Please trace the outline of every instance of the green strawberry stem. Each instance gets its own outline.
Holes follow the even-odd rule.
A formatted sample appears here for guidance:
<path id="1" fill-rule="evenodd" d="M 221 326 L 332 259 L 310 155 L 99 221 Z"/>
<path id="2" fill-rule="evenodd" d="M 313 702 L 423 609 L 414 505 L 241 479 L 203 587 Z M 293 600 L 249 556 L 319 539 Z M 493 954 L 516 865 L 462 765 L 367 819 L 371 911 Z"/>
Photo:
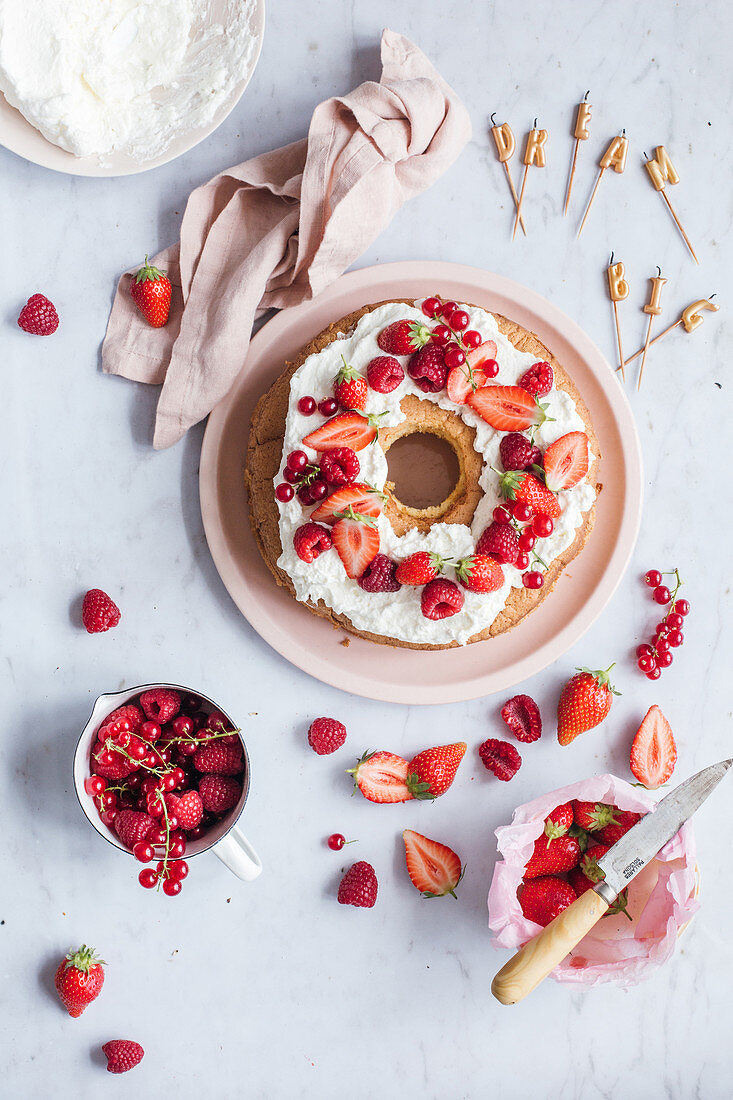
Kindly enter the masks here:
<path id="1" fill-rule="evenodd" d="M 155 282 L 166 277 L 164 272 L 148 263 L 148 257 L 146 254 L 144 264 L 137 272 L 134 278 L 136 283 L 151 281 Z"/>
<path id="2" fill-rule="evenodd" d="M 98 956 L 95 950 L 85 945 L 83 945 L 75 950 L 69 951 L 65 959 L 65 969 L 74 968 L 84 973 L 88 973 L 93 966 L 98 965 L 106 965 L 105 961 Z"/>
<path id="3" fill-rule="evenodd" d="M 406 779 L 406 785 L 412 796 L 418 800 L 433 800 L 437 797 L 433 794 L 429 783 L 421 780 L 417 772 L 409 773 Z"/>
<path id="4" fill-rule="evenodd" d="M 613 687 L 610 683 L 610 679 L 609 675 L 616 662 L 615 662 L 605 670 L 592 670 L 586 667 L 577 667 L 576 671 L 582 673 L 589 674 L 595 679 L 599 686 L 606 686 L 612 694 L 619 696 L 622 694 Z"/>
<path id="5" fill-rule="evenodd" d="M 377 528 L 376 518 L 361 513 L 355 512 L 352 505 L 348 505 L 343 511 L 335 512 L 334 517 L 338 519 L 348 519 L 364 523 L 368 527 Z"/>

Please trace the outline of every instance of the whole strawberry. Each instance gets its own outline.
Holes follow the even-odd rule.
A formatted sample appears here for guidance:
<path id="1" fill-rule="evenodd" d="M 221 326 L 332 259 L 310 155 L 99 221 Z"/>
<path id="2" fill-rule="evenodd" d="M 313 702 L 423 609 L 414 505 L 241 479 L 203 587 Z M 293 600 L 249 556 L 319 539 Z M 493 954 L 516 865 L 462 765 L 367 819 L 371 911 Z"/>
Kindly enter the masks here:
<path id="1" fill-rule="evenodd" d="M 566 908 L 576 900 L 576 894 L 570 884 L 555 876 L 546 876 L 531 880 L 522 886 L 519 895 L 519 901 L 525 918 L 544 927 L 549 924 Z"/>
<path id="2" fill-rule="evenodd" d="M 52 334 L 57 330 L 59 323 L 58 314 L 52 302 L 42 294 L 34 294 L 27 301 L 21 310 L 17 320 L 19 327 L 29 334 L 46 336 Z"/>
<path id="3" fill-rule="evenodd" d="M 489 593 L 500 589 L 504 583 L 504 575 L 501 567 L 494 557 L 478 553 L 461 560 L 457 563 L 456 574 L 462 585 L 472 592 L 483 593 Z"/>
<path id="4" fill-rule="evenodd" d="M 146 255 L 144 264 L 137 272 L 133 278 L 130 287 L 130 294 L 135 304 L 152 327 L 161 327 L 165 325 L 168 319 L 170 307 L 172 290 L 170 281 L 164 273 L 149 263 Z"/>
<path id="5" fill-rule="evenodd" d="M 557 730 L 558 741 L 562 745 L 568 745 L 582 733 L 599 725 L 607 716 L 611 707 L 613 695 L 619 693 L 610 685 L 609 674 L 614 665 L 612 664 L 609 669 L 592 671 L 586 668 L 579 669 L 576 675 L 568 681 L 562 691 L 558 705 Z"/>
<path id="6" fill-rule="evenodd" d="M 341 406 L 345 409 L 361 410 L 365 407 L 368 389 L 366 380 L 361 374 L 348 364 L 342 354 L 342 361 L 343 365 L 339 371 L 334 384 L 334 396 Z"/>
<path id="7" fill-rule="evenodd" d="M 352 865 L 343 877 L 338 888 L 338 903 L 345 905 L 369 908 L 374 906 L 377 898 L 378 888 L 378 882 L 373 867 L 365 861 L 359 861 Z"/>
<path id="8" fill-rule="evenodd" d="M 642 814 L 632 811 L 626 811 L 614 808 L 614 820 L 601 827 L 596 834 L 599 841 L 604 845 L 612 846 L 641 819 Z"/>
<path id="9" fill-rule="evenodd" d="M 396 572 L 396 579 L 401 585 L 420 586 L 427 584 L 441 573 L 446 565 L 450 564 L 449 559 L 445 559 L 434 553 L 425 551 L 419 551 L 414 553 L 398 565 Z"/>
<path id="10" fill-rule="evenodd" d="M 102 1050 L 107 1059 L 107 1071 L 117 1074 L 126 1072 L 138 1065 L 144 1056 L 143 1047 L 138 1043 L 131 1040 L 124 1040 L 119 1039 L 109 1041 L 102 1046 Z"/>
<path id="11" fill-rule="evenodd" d="M 406 319 L 394 322 L 380 332 L 377 341 L 379 348 L 391 355 L 411 355 L 429 343 L 431 339 L 431 333 L 427 326 L 420 322 Z"/>
<path id="12" fill-rule="evenodd" d="M 344 744 L 347 734 L 346 728 L 340 721 L 326 717 L 321 717 L 315 719 L 311 724 L 308 731 L 308 743 L 315 752 L 320 755 L 328 755 L 334 752 Z"/>
<path id="13" fill-rule="evenodd" d="M 534 851 L 525 868 L 524 875 L 525 880 L 543 876 L 561 874 L 578 865 L 581 858 L 581 851 L 578 839 L 565 834 L 553 839 L 549 839 L 544 832 L 535 840 Z"/>
<path id="14" fill-rule="evenodd" d="M 521 501 L 529 505 L 535 513 L 541 513 L 555 519 L 560 518 L 561 510 L 557 497 L 534 474 L 516 470 L 509 470 L 500 476 L 500 485 L 501 491 L 505 498 L 512 501 Z"/>
<path id="15" fill-rule="evenodd" d="M 555 840 L 567 834 L 574 823 L 574 810 L 572 802 L 568 802 L 557 807 L 546 817 L 543 831 L 549 847 L 550 841 Z"/>
<path id="16" fill-rule="evenodd" d="M 510 782 L 521 766 L 521 757 L 515 746 L 507 742 L 496 739 L 490 738 L 481 744 L 478 751 L 482 762 L 487 770 L 491 771 L 502 782 Z"/>
<path id="17" fill-rule="evenodd" d="M 116 626 L 119 622 L 121 617 L 119 608 L 105 592 L 99 589 L 91 589 L 85 594 L 82 605 L 82 622 L 88 633 L 104 632 Z"/>
<path id="18" fill-rule="evenodd" d="M 96 999 L 101 991 L 104 981 L 104 961 L 98 958 L 94 950 L 83 944 L 78 950 L 70 951 L 60 964 L 55 975 L 55 986 L 62 1003 L 71 1017 L 78 1017 L 92 1001 Z"/>
<path id="19" fill-rule="evenodd" d="M 465 741 L 424 750 L 416 755 L 409 763 L 406 784 L 413 797 L 419 799 L 433 799 L 445 793 L 452 783 L 467 747 Z"/>
<path id="20" fill-rule="evenodd" d="M 436 393 L 443 389 L 446 384 L 448 372 L 444 359 L 444 349 L 435 344 L 429 344 L 413 355 L 408 364 L 408 374 L 423 392 Z"/>
<path id="21" fill-rule="evenodd" d="M 573 803 L 575 823 L 582 829 L 594 833 L 609 824 L 617 820 L 615 807 L 607 804 L 578 800 Z"/>

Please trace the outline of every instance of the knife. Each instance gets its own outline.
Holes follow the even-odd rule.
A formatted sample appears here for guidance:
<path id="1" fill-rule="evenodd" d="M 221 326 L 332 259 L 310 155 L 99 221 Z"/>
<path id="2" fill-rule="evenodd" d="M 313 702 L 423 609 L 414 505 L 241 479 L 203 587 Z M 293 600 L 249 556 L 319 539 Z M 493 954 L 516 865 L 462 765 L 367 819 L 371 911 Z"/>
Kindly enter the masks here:
<path id="1" fill-rule="evenodd" d="M 654 811 L 647 814 L 620 838 L 597 863 L 606 876 L 564 910 L 533 939 L 523 946 L 495 976 L 491 988 L 493 995 L 503 1004 L 517 1003 L 530 993 L 580 941 L 606 912 L 621 891 L 657 854 L 704 802 L 733 764 L 732 758 L 707 767 L 689 778 L 661 800 Z"/>

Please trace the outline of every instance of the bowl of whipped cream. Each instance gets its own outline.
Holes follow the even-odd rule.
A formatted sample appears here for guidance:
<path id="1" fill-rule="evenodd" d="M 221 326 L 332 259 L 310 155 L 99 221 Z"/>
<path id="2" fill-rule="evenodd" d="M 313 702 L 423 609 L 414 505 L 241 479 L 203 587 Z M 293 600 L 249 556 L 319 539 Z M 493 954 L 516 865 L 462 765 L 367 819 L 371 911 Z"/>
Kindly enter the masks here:
<path id="1" fill-rule="evenodd" d="M 264 0 L 77 0 L 71 5 L 52 0 L 0 0 L 0 144 L 29 160 L 65 173 L 93 176 L 114 176 L 144 171 L 170 161 L 196 145 L 221 124 L 239 100 L 257 64 L 264 33 Z"/>

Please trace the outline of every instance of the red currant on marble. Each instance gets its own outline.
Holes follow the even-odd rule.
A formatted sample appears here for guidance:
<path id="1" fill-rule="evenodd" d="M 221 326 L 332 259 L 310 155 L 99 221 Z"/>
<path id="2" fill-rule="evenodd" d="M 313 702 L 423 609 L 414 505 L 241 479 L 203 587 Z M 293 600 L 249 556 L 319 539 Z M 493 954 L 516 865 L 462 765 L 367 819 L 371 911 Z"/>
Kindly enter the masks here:
<path id="1" fill-rule="evenodd" d="M 476 349 L 482 342 L 481 334 L 475 330 L 468 330 L 463 335 L 463 342 L 466 347 L 470 349 Z"/>
<path id="2" fill-rule="evenodd" d="M 667 636 L 668 644 L 673 648 L 677 648 L 683 644 L 684 637 L 682 631 L 674 629 L 676 630 L 670 630 Z"/>
<path id="3" fill-rule="evenodd" d="M 139 873 L 138 880 L 141 886 L 147 889 L 155 887 L 158 881 L 158 875 L 156 871 L 151 868 L 146 868 Z"/>
<path id="4" fill-rule="evenodd" d="M 298 409 L 302 415 L 309 416 L 316 412 L 317 404 L 315 400 L 312 396 L 308 395 L 300 398 L 298 402 Z"/>
<path id="5" fill-rule="evenodd" d="M 653 592 L 653 598 L 659 605 L 664 605 L 670 602 L 671 596 L 669 588 L 665 585 L 658 585 Z"/>
<path id="6" fill-rule="evenodd" d="M 661 674 L 661 670 L 659 667 L 655 667 L 654 669 L 646 673 L 647 678 L 651 680 L 656 680 L 660 678 Z"/>
<path id="7" fill-rule="evenodd" d="M 166 896 L 173 897 L 179 895 L 182 889 L 182 883 L 178 879 L 168 878 L 164 880 L 162 889 Z"/>
<path id="8" fill-rule="evenodd" d="M 467 327 L 470 321 L 469 315 L 465 310 L 457 309 L 450 315 L 449 322 L 451 328 L 457 332 L 463 332 Z"/>
<path id="9" fill-rule="evenodd" d="M 345 837 L 341 834 L 336 833 L 329 836 L 327 842 L 328 846 L 331 850 L 338 851 L 345 845 Z"/>
<path id="10" fill-rule="evenodd" d="M 465 354 L 461 348 L 456 343 L 449 343 L 445 350 L 444 357 L 445 366 L 450 370 L 456 367 L 462 366 L 465 362 Z"/>
<path id="11" fill-rule="evenodd" d="M 690 608 L 689 602 L 685 599 L 680 599 L 675 602 L 673 610 L 683 617 L 689 614 Z"/>
<path id="12" fill-rule="evenodd" d="M 649 570 L 645 575 L 644 580 L 647 585 L 652 588 L 658 587 L 662 581 L 662 575 L 660 571 L 656 570 Z"/>
<path id="13" fill-rule="evenodd" d="M 133 854 L 136 860 L 142 863 L 150 863 L 154 858 L 154 849 L 147 841 L 140 841 L 133 846 Z"/>
<path id="14" fill-rule="evenodd" d="M 684 626 L 684 619 L 679 613 L 672 611 L 666 616 L 666 624 L 670 629 L 679 630 Z"/>
<path id="15" fill-rule="evenodd" d="M 653 655 L 643 655 L 638 658 L 638 666 L 641 671 L 647 673 L 653 671 L 657 666 L 657 661 Z"/>
<path id="16" fill-rule="evenodd" d="M 644 643 L 637 646 L 636 653 L 637 658 L 644 656 L 652 656 L 654 651 L 651 645 Z"/>
<path id="17" fill-rule="evenodd" d="M 660 650 L 658 646 L 656 662 L 659 668 L 668 668 L 673 662 L 673 655 L 669 649 Z"/>
<path id="18" fill-rule="evenodd" d="M 544 578 L 541 572 L 535 570 L 524 573 L 522 580 L 525 587 L 531 590 L 535 590 L 542 587 Z"/>
<path id="19" fill-rule="evenodd" d="M 170 875 L 174 880 L 181 881 L 186 878 L 189 872 L 189 864 L 184 860 L 180 859 L 173 862 L 169 870 Z"/>
<path id="20" fill-rule="evenodd" d="M 441 303 L 439 299 L 435 297 L 427 297 L 422 304 L 422 312 L 428 317 L 432 319 L 439 313 L 441 307 Z"/>

